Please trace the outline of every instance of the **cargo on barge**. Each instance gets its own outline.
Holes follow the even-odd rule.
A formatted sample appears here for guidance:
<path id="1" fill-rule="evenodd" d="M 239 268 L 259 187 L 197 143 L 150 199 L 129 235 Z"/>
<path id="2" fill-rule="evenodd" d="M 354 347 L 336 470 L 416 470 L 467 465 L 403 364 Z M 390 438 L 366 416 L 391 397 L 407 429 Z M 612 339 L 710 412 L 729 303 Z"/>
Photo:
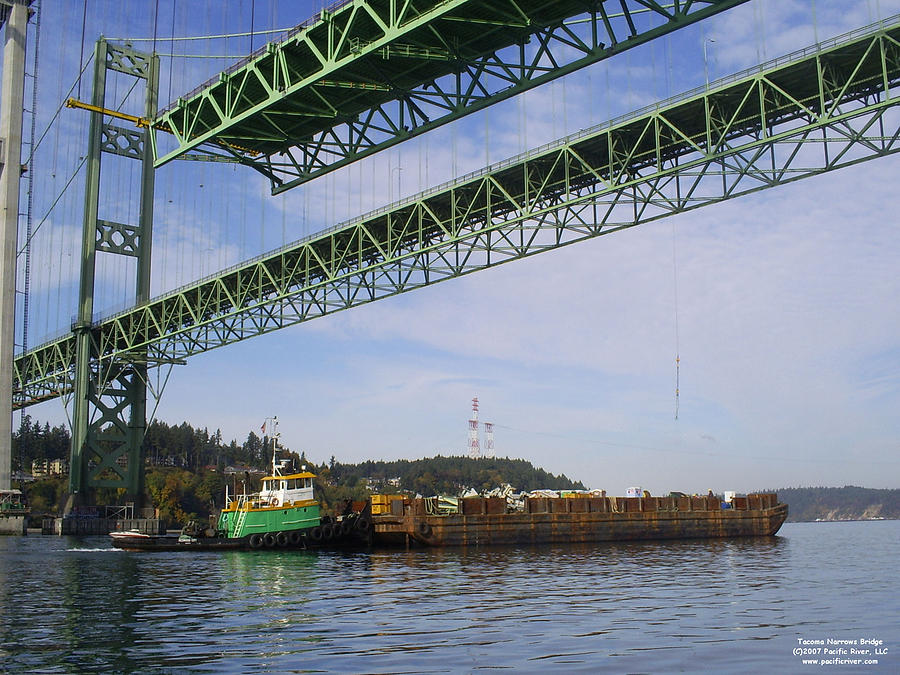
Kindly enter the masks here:
<path id="1" fill-rule="evenodd" d="M 612 541 L 773 536 L 787 518 L 788 506 L 778 501 L 775 493 L 760 493 L 734 498 L 727 505 L 714 496 L 552 498 L 548 497 L 526 498 L 522 511 L 511 511 L 503 497 L 475 497 L 460 499 L 457 513 L 441 513 L 435 498 L 402 499 L 391 502 L 389 512 L 372 514 L 374 546 L 436 546 L 561 544 Z"/>

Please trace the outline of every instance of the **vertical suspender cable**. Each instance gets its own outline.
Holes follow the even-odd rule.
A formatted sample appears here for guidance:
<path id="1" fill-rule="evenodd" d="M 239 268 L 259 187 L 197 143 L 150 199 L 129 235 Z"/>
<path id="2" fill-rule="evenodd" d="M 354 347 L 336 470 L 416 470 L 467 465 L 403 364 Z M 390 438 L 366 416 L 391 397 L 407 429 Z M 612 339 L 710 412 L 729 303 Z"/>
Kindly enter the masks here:
<path id="1" fill-rule="evenodd" d="M 33 221 L 33 201 L 35 172 L 33 168 L 36 128 L 37 89 L 38 81 L 38 60 L 40 41 L 40 34 L 41 2 L 36 5 L 35 24 L 34 49 L 32 72 L 32 92 L 29 140 L 29 155 L 26 166 L 28 170 L 27 183 L 26 214 L 26 235 L 23 290 L 23 322 L 22 345 L 23 353 L 27 351 L 28 343 L 29 306 L 31 266 L 31 245 Z"/>
<path id="2" fill-rule="evenodd" d="M 490 166 L 489 134 L 490 124 L 489 119 L 490 115 L 489 111 L 489 107 L 483 111 L 485 121 L 484 136 L 483 140 L 485 152 L 484 166 Z"/>
<path id="3" fill-rule="evenodd" d="M 812 16 L 814 35 L 814 41 L 817 45 L 819 41 L 816 14 L 816 4 L 815 0 L 812 0 Z"/>
<path id="4" fill-rule="evenodd" d="M 760 15 L 759 14 L 759 7 L 754 3 L 754 28 L 756 40 L 756 63 L 763 63 L 763 56 L 761 52 L 762 37 L 763 33 L 763 28 Z"/>
<path id="5" fill-rule="evenodd" d="M 172 15 L 170 49 L 170 53 L 174 55 L 175 53 L 175 42 L 174 38 L 176 18 L 176 4 L 173 0 L 172 5 Z M 168 103 L 172 101 L 172 81 L 173 75 L 174 57 L 169 57 L 169 66 L 168 91 L 166 101 Z"/>
<path id="6" fill-rule="evenodd" d="M 33 165 L 35 144 L 39 46 L 40 42 L 40 33 L 41 3 L 37 2 L 35 13 L 34 55 L 32 70 L 32 93 L 29 138 L 29 156 L 27 162 L 28 172 L 27 181 L 26 216 L 26 234 L 23 295 L 22 353 L 26 352 L 28 348 L 28 336 L 31 260 L 31 250 L 34 174 Z M 18 449 L 19 470 L 24 474 L 25 470 L 24 461 L 24 444 L 20 438 Z M 26 412 L 24 406 L 20 411 L 20 428 L 24 427 Z"/>
<path id="7" fill-rule="evenodd" d="M 249 53 L 252 54 L 254 45 L 254 30 L 255 8 L 255 0 L 251 0 L 250 17 L 250 48 Z"/>
<path id="8" fill-rule="evenodd" d="M 60 237 L 60 242 L 57 247 L 58 253 L 58 263 L 56 267 L 56 312 L 54 329 L 59 329 L 63 324 L 62 306 L 63 270 L 64 255 L 67 244 L 62 234 L 57 232 L 60 228 L 52 228 L 53 238 Z M 51 194 L 55 194 L 57 190 L 57 173 L 61 170 L 60 163 L 60 146 L 61 124 L 52 122 L 55 127 L 51 169 L 52 187 Z M 57 75 L 58 80 L 57 95 L 57 100 L 62 100 L 62 95 L 64 84 L 64 59 L 58 59 L 59 63 Z M 65 147 L 65 162 L 61 165 L 66 167 L 69 157 L 68 150 L 72 145 L 66 142 Z M 50 271 L 53 266 L 44 266 L 47 271 L 47 284 L 51 281 Z M 45 323 L 45 334 L 49 333 L 49 323 Z M 78 80 L 80 81 L 81 73 L 79 73 Z M 64 19 L 69 19 L 67 14 Z"/>
<path id="9" fill-rule="evenodd" d="M 83 9 L 83 14 L 81 38 L 79 68 L 82 73 L 84 69 L 84 50 L 86 27 L 86 20 L 88 0 L 84 0 Z M 78 89 L 76 98 L 80 100 L 81 98 L 81 80 L 79 77 L 78 84 Z"/>
<path id="10" fill-rule="evenodd" d="M 154 245 L 155 251 L 155 263 L 156 269 L 162 271 L 158 276 L 159 282 L 156 292 L 166 292 L 173 287 L 165 280 L 171 277 L 168 272 L 171 261 L 168 244 L 169 240 L 169 223 L 173 221 L 170 213 L 178 207 L 169 207 L 177 199 L 172 169 L 164 172 L 165 182 L 164 194 L 168 197 L 165 202 L 164 218 L 159 218 L 158 213 L 154 219 L 157 225 L 154 229 L 155 239 Z M 173 71 L 176 51 L 175 42 L 176 4 L 173 0 L 170 30 L 169 61 L 166 99 L 159 102 L 167 104 L 171 101 Z M 160 85 L 160 96 L 162 87 Z"/>
<path id="11" fill-rule="evenodd" d="M 154 17 L 153 32 L 152 53 L 155 54 L 156 52 L 156 45 L 158 32 L 159 10 L 159 0 L 156 0 L 155 4 Z"/>
<path id="12" fill-rule="evenodd" d="M 551 103 L 551 125 L 552 133 L 551 138 L 560 138 L 561 134 L 557 133 L 557 111 L 556 107 L 557 99 L 556 91 L 557 84 L 557 80 L 554 80 L 546 86 L 549 87 Z"/>
<path id="13" fill-rule="evenodd" d="M 675 329 L 675 413 L 674 417 L 677 422 L 679 411 L 680 379 L 680 356 L 679 333 L 678 308 L 677 266 L 676 229 L 674 221 L 672 227 L 673 274 L 674 317 Z"/>

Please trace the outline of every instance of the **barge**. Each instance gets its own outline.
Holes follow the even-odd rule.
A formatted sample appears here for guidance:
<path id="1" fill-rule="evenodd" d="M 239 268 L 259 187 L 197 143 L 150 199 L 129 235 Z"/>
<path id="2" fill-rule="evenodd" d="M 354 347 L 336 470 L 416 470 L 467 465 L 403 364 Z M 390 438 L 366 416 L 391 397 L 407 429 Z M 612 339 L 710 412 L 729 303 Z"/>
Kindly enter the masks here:
<path id="1" fill-rule="evenodd" d="M 714 496 L 624 497 L 532 497 L 525 500 L 523 510 L 510 510 L 503 497 L 475 497 L 460 499 L 456 513 L 442 512 L 436 498 L 399 499 L 392 501 L 388 513 L 372 514 L 374 546 L 387 546 L 541 545 L 613 541 L 774 536 L 787 518 L 788 506 L 778 501 L 775 493 L 759 493 L 733 498 L 729 504 Z"/>

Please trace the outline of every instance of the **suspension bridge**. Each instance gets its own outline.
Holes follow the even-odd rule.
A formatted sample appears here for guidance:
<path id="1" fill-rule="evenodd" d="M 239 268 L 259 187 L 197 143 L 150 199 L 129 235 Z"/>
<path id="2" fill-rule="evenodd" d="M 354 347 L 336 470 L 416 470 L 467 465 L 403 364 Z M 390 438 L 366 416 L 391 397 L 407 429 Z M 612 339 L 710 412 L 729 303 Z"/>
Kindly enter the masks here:
<path id="1" fill-rule="evenodd" d="M 348 0 L 328 8 L 192 91 L 157 111 L 158 64 L 155 55 L 100 39 L 95 49 L 92 100 L 72 104 L 90 110 L 80 300 L 73 331 L 15 356 L 11 392 L 15 410 L 60 397 L 74 404 L 71 492 L 79 495 L 97 487 L 119 487 L 136 496 L 141 493 L 141 443 L 146 422 L 149 372 L 238 341 L 596 237 L 898 152 L 900 129 L 896 91 L 900 78 L 900 18 L 879 22 L 770 61 L 467 174 L 156 297 L 149 295 L 155 169 L 177 159 L 229 162 L 264 175 L 275 195 L 526 91 L 742 4 L 747 0 L 561 2 L 482 0 L 399 2 Z M 139 164 L 140 222 L 123 224 L 101 214 L 100 158 L 105 152 Z M 94 314 L 94 277 L 97 252 L 138 260 L 134 306 L 104 317 Z M 125 74 L 144 84 L 143 109 L 127 116 L 107 107 L 104 91 L 107 71 Z"/>

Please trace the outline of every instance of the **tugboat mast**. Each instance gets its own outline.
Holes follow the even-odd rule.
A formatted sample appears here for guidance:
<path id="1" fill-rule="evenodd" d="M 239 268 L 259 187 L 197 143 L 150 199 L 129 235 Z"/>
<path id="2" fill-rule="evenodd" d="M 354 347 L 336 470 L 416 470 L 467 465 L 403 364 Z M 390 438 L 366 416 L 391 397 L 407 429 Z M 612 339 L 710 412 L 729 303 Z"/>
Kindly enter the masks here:
<path id="1" fill-rule="evenodd" d="M 263 425 L 263 430 L 270 428 L 272 429 L 271 437 L 272 441 L 272 476 L 281 475 L 280 469 L 277 465 L 278 439 L 280 438 L 280 434 L 278 431 L 278 420 L 277 416 L 266 418 L 266 419 Z"/>

